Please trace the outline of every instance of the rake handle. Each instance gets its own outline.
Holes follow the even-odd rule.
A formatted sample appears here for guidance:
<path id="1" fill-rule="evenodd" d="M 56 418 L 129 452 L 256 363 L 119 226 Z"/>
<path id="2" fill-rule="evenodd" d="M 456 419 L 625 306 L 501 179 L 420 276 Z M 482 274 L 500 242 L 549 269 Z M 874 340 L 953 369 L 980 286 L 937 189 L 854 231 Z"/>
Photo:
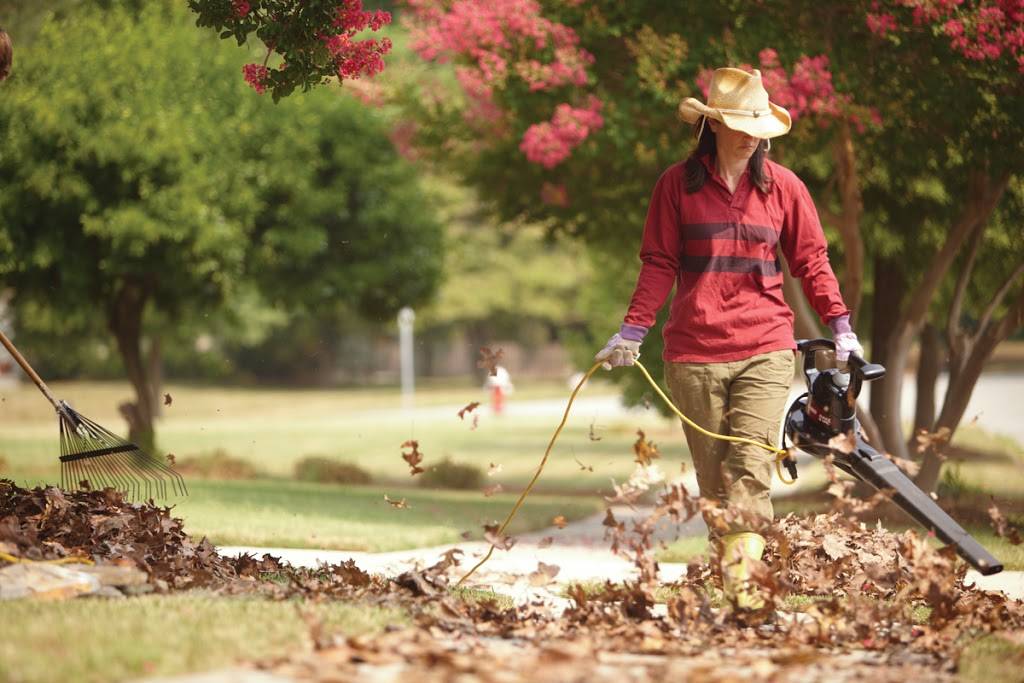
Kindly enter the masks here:
<path id="1" fill-rule="evenodd" d="M 55 408 L 59 410 L 59 404 L 45 383 L 29 364 L 6 335 L 0 330 L 0 341 L 7 350 L 23 370 L 34 382 L 48 400 L 52 403 Z"/>

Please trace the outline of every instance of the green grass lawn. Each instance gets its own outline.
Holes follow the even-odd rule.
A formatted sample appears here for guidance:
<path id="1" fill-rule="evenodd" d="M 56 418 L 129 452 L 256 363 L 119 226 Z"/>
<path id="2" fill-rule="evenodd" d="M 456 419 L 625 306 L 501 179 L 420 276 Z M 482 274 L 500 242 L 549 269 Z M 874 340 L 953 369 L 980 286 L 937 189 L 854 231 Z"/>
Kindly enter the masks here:
<path id="1" fill-rule="evenodd" d="M 418 439 L 426 467 L 446 458 L 487 469 L 492 462 L 503 469 L 487 483 L 500 483 L 509 491 L 522 486 L 532 476 L 561 414 L 535 415 L 481 416 L 474 430 L 471 415 L 462 421 L 455 413 L 470 401 L 488 402 L 478 387 L 422 389 L 417 392 L 417 406 L 429 409 L 415 416 L 401 410 L 399 393 L 393 389 L 316 390 L 226 389 L 169 385 L 165 390 L 174 397 L 157 426 L 160 451 L 173 453 L 178 460 L 219 450 L 248 461 L 271 476 L 291 477 L 295 463 L 307 455 L 322 455 L 363 466 L 386 489 L 415 484 L 400 456 L 403 441 Z M 687 451 L 677 422 L 660 417 L 652 409 L 623 418 L 576 409 L 557 444 L 537 490 L 584 493 L 610 490 L 610 478 L 627 479 L 633 467 L 632 445 L 639 427 L 661 448 L 666 473 L 676 473 Z M 31 384 L 0 392 L 0 455 L 6 462 L 4 473 L 19 482 L 59 479 L 57 425 L 52 410 Z M 84 383 L 55 383 L 54 394 L 68 399 L 79 411 L 113 431 L 123 433 L 124 425 L 115 405 L 131 395 L 126 384 Z M 548 383 L 520 383 L 508 403 L 540 399 L 552 400 L 562 407 L 570 392 L 564 384 Z M 596 381 L 581 392 L 581 398 L 612 395 L 615 390 Z M 575 460 L 594 471 L 582 470 Z"/>
<path id="2" fill-rule="evenodd" d="M 196 481 L 191 484 L 189 497 L 176 501 L 173 514 L 184 519 L 186 531 L 195 537 L 208 536 L 217 545 L 246 545 L 357 550 L 378 552 L 459 542 L 463 532 L 470 532 L 474 539 L 482 538 L 482 524 L 504 519 L 516 499 L 512 494 L 500 494 L 488 498 L 474 491 L 425 490 L 415 489 L 397 491 L 371 486 L 344 486 L 277 480 L 248 481 Z M 510 526 L 511 534 L 546 527 L 557 514 L 573 520 L 601 511 L 602 503 L 597 497 L 576 497 L 538 495 L 529 497 Z M 395 509 L 382 499 L 385 492 L 392 498 L 405 498 L 409 509 Z"/>
<path id="3" fill-rule="evenodd" d="M 100 683 L 228 667 L 238 662 L 282 656 L 299 648 L 310 649 L 309 629 L 298 610 L 315 614 L 329 631 L 353 635 L 373 635 L 390 626 L 409 626 L 410 621 L 402 609 L 334 601 L 317 602 L 275 601 L 246 597 L 217 597 L 200 591 L 175 595 L 134 597 L 120 600 L 84 599 L 53 602 L 18 600 L 4 602 L 0 641 L 0 680 L 4 683 L 49 683 L 53 681 L 75 681 L 79 683 Z"/>
<path id="4" fill-rule="evenodd" d="M 958 663 L 958 678 L 968 683 L 982 683 L 1024 681 L 1024 642 L 1019 635 L 1009 634 L 994 634 L 979 638 L 966 647 Z"/>

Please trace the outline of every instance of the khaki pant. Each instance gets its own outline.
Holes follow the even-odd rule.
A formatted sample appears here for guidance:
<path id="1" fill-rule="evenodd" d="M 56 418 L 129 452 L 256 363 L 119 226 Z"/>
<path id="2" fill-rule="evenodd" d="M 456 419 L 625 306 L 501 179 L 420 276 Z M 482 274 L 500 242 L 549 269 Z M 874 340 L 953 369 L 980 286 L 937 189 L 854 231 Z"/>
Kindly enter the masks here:
<path id="1" fill-rule="evenodd" d="M 743 360 L 718 363 L 666 363 L 666 380 L 675 403 L 684 414 L 703 428 L 716 433 L 744 437 L 775 445 L 794 374 L 794 353 L 788 350 L 760 354 Z M 684 423 L 684 430 L 694 464 L 701 497 L 771 520 L 773 511 L 769 493 L 775 457 L 773 453 L 753 445 L 729 442 L 705 436 Z M 732 522 L 727 533 L 756 530 L 749 524 Z M 720 534 L 708 519 L 711 539 L 715 540 Z"/>

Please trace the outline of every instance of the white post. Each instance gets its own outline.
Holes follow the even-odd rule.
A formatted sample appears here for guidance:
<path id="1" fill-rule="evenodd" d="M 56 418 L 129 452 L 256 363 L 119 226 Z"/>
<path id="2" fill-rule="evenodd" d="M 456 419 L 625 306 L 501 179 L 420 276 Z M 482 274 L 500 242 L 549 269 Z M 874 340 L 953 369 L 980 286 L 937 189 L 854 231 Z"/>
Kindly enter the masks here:
<path id="1" fill-rule="evenodd" d="M 403 307 L 398 314 L 398 321 L 400 337 L 400 367 L 402 402 L 404 408 L 411 408 L 414 400 L 414 363 L 413 330 L 415 315 L 414 311 L 408 307 Z"/>

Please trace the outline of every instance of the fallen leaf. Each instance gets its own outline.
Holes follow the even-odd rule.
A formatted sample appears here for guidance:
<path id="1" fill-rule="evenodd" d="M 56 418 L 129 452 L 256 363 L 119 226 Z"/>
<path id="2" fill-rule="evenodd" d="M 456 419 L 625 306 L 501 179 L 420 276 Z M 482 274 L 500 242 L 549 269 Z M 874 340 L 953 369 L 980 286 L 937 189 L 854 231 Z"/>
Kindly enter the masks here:
<path id="1" fill-rule="evenodd" d="M 484 539 L 498 550 L 510 550 L 515 544 L 515 539 L 504 535 L 499 530 L 499 525 L 496 523 L 484 526 Z"/>
<path id="2" fill-rule="evenodd" d="M 477 368 L 487 369 L 490 376 L 497 376 L 497 367 L 501 362 L 503 358 L 503 350 L 500 348 L 493 352 L 489 347 L 480 347 L 479 352 L 481 357 L 477 362 Z"/>
<path id="3" fill-rule="evenodd" d="M 552 520 L 552 524 L 556 527 L 560 529 L 564 529 L 568 524 L 567 520 L 564 515 L 556 515 Z"/>
<path id="4" fill-rule="evenodd" d="M 919 430 L 915 435 L 915 441 L 917 442 L 916 451 L 920 454 L 926 451 L 931 450 L 940 456 L 942 451 L 948 443 L 952 433 L 948 427 L 942 427 L 933 433 L 923 429 Z"/>
<path id="5" fill-rule="evenodd" d="M 1012 525 L 1001 511 L 993 500 L 987 511 L 997 535 L 1008 540 L 1012 545 L 1020 545 L 1024 539 L 1022 539 L 1019 529 Z"/>
<path id="6" fill-rule="evenodd" d="M 485 497 L 489 497 L 504 490 L 503 487 L 500 483 L 495 483 L 484 488 L 483 493 Z"/>
<path id="7" fill-rule="evenodd" d="M 538 587 L 546 586 L 551 583 L 560 571 L 560 566 L 549 564 L 539 561 L 537 569 L 529 574 L 528 579 L 531 586 Z"/>
<path id="8" fill-rule="evenodd" d="M 647 440 L 644 431 L 637 429 L 637 435 L 638 437 L 633 446 L 635 457 L 635 462 L 645 467 L 650 465 L 654 459 L 660 458 L 660 454 L 655 444 L 651 441 Z"/>
<path id="9" fill-rule="evenodd" d="M 906 459 L 887 453 L 883 454 L 894 463 L 901 470 L 909 477 L 913 478 L 917 475 L 921 467 L 921 463 L 919 462 Z"/>
<path id="10" fill-rule="evenodd" d="M 167 453 L 166 458 L 170 466 L 172 466 L 172 467 L 176 465 L 176 458 L 174 454 L 172 453 Z"/>
<path id="11" fill-rule="evenodd" d="M 391 499 L 387 494 L 383 494 L 384 501 L 396 509 L 409 509 L 412 507 L 407 503 L 405 498 L 398 500 Z"/>
<path id="12" fill-rule="evenodd" d="M 172 404 L 173 400 L 171 394 L 167 393 L 164 394 L 164 399 L 163 403 L 165 406 L 169 406 Z"/>
<path id="13" fill-rule="evenodd" d="M 826 534 L 822 540 L 821 547 L 830 559 L 836 560 L 851 554 L 851 550 L 847 548 L 845 544 L 841 538 L 835 534 Z"/>
<path id="14" fill-rule="evenodd" d="M 418 441 L 414 440 L 408 440 L 402 444 L 401 449 L 412 449 L 408 452 L 402 451 L 402 458 L 407 462 L 410 467 L 410 474 L 415 475 L 426 471 L 418 465 L 423 461 L 423 456 L 419 449 Z"/>
<path id="15" fill-rule="evenodd" d="M 481 403 L 474 401 L 461 408 L 457 413 L 460 419 L 464 419 L 465 415 L 475 410 Z"/>

